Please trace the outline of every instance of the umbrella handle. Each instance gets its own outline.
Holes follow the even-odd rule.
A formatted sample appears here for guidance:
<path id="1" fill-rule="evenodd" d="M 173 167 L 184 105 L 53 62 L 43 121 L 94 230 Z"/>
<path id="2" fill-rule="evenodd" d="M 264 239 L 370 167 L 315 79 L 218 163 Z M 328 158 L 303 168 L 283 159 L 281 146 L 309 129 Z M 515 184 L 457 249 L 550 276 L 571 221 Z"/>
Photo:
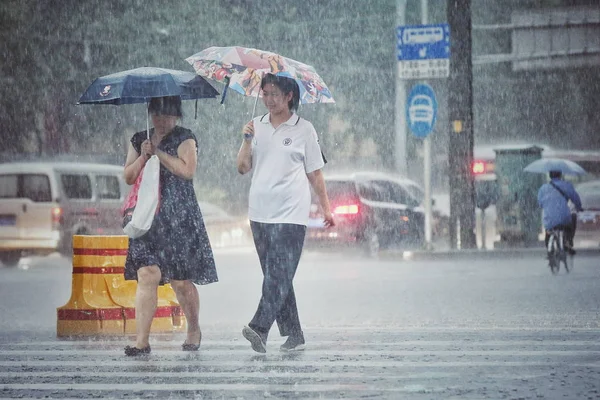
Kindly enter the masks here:
<path id="1" fill-rule="evenodd" d="M 228 76 L 226 76 L 225 79 L 225 87 L 223 91 L 222 96 L 220 103 L 220 104 L 224 104 L 224 103 L 229 85 L 230 81 L 230 77 Z"/>

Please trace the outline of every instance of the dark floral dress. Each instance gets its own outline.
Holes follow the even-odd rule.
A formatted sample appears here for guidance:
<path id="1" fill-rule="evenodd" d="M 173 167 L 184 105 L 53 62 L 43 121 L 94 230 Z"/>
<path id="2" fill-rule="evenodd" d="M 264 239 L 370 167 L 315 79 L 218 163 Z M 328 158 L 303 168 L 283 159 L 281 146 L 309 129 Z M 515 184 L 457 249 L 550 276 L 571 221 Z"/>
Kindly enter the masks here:
<path id="1" fill-rule="evenodd" d="M 158 214 L 154 218 L 151 228 L 146 234 L 139 238 L 129 240 L 129 249 L 125 266 L 125 280 L 137 280 L 137 270 L 142 266 L 158 265 L 162 274 L 161 284 L 174 280 L 188 280 L 201 285 L 218 281 L 212 250 L 193 186 L 192 180 L 183 179 L 173 174 L 161 164 L 160 171 L 160 202 Z M 186 140 L 191 139 L 198 141 L 190 130 L 178 126 L 162 140 L 158 148 L 172 156 L 176 156 L 179 145 Z M 131 142 L 136 151 L 140 153 L 142 143 L 146 138 L 146 131 L 138 132 L 132 137 Z"/>

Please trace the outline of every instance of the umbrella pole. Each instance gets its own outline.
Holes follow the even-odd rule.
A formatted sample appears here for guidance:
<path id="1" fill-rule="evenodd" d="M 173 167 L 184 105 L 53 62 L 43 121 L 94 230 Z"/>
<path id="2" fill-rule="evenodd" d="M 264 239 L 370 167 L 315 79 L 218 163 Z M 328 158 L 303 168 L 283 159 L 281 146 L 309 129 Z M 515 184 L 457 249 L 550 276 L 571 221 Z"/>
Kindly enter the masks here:
<path id="1" fill-rule="evenodd" d="M 223 91 L 221 100 L 220 104 L 224 104 L 225 99 L 229 86 L 230 80 L 230 76 L 226 76 L 225 79 L 225 86 Z"/>
<path id="2" fill-rule="evenodd" d="M 259 91 L 255 100 L 253 108 L 252 117 L 251 119 L 253 119 L 255 115 L 256 108 L 258 100 L 260 96 L 260 88 Z M 264 76 L 264 72 L 261 72 L 260 78 L 261 76 L 261 83 Z"/>
<path id="3" fill-rule="evenodd" d="M 252 114 L 252 118 L 250 119 L 253 119 L 255 115 L 256 108 L 259 96 L 258 94 L 254 103 Z"/>
<path id="4" fill-rule="evenodd" d="M 147 118 L 147 137 L 148 141 L 150 139 L 149 130 L 149 113 L 148 104 L 147 106 L 147 114 L 146 112 Z"/>

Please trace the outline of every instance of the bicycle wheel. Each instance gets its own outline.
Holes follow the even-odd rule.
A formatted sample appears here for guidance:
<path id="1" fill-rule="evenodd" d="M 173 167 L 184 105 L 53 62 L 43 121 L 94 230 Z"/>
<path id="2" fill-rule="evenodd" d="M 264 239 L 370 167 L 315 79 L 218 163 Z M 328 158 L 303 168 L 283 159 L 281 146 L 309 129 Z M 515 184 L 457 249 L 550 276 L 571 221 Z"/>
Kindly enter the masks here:
<path id="1" fill-rule="evenodd" d="M 548 256 L 549 266 L 551 270 L 552 274 L 556 275 L 559 271 L 560 263 L 559 247 L 556 238 L 557 237 L 553 234 L 549 237 L 548 248 Z"/>
<path id="2" fill-rule="evenodd" d="M 570 272 L 569 264 L 570 264 L 569 259 L 571 256 L 567 252 L 565 245 L 564 231 L 560 231 L 559 234 L 559 256 L 560 260 L 564 265 L 564 266 L 566 273 Z"/>

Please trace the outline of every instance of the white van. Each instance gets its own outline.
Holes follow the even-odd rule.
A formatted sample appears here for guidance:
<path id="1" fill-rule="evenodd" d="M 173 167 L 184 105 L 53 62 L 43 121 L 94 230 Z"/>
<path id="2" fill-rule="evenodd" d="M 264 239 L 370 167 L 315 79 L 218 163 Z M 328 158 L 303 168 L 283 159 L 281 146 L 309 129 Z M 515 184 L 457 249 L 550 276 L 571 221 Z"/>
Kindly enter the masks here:
<path id="1" fill-rule="evenodd" d="M 21 256 L 31 254 L 47 254 L 58 251 L 64 254 L 72 254 L 72 236 L 76 234 L 102 235 L 123 234 L 122 225 L 121 207 L 130 187 L 124 182 L 122 166 L 104 164 L 61 162 L 16 162 L 0 164 L 0 260 L 4 265 L 13 266 L 17 264 Z"/>

